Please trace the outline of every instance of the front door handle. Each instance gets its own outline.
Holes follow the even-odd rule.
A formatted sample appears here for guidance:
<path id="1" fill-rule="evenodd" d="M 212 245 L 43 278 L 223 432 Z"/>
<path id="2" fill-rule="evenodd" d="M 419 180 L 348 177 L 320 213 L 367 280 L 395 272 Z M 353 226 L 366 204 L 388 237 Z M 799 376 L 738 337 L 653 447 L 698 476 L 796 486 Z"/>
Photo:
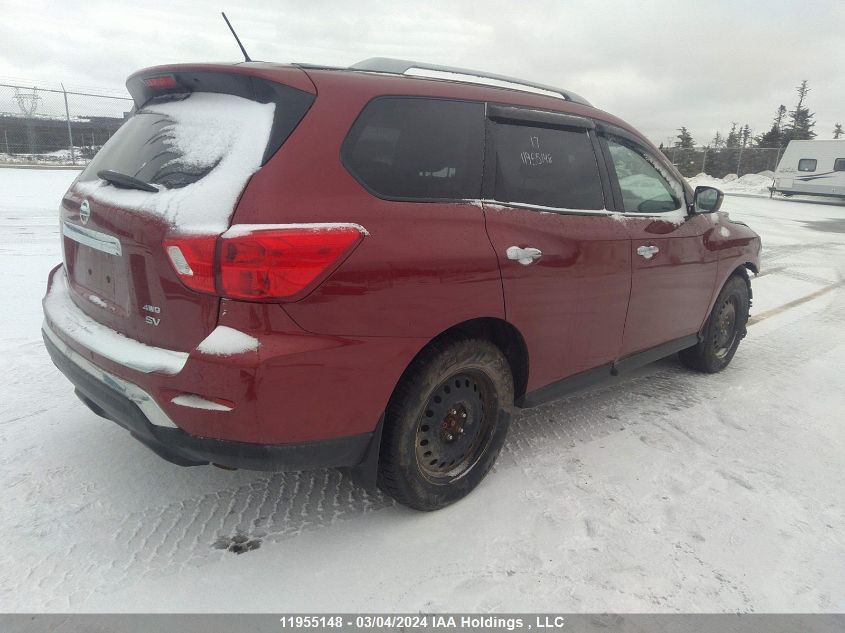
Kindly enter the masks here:
<path id="1" fill-rule="evenodd" d="M 637 248 L 637 254 L 641 256 L 646 259 L 650 259 L 659 252 L 659 248 L 656 246 L 641 246 Z"/>
<path id="2" fill-rule="evenodd" d="M 506 255 L 508 259 L 516 261 L 525 266 L 529 265 L 541 257 L 542 253 L 539 249 L 531 247 L 523 248 L 515 246 L 509 246 L 506 251 Z"/>

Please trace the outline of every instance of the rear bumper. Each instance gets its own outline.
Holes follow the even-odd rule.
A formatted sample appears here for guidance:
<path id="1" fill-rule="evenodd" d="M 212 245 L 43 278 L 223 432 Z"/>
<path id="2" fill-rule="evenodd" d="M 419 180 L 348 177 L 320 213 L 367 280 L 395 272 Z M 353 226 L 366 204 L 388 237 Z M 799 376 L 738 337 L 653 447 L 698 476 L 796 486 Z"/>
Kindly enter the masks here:
<path id="1" fill-rule="evenodd" d="M 269 471 L 302 470 L 313 468 L 356 466 L 363 462 L 374 433 L 368 433 L 315 441 L 287 444 L 259 444 L 198 437 L 179 429 L 148 393 L 138 386 L 108 372 L 88 361 L 64 343 L 45 325 L 42 331 L 45 345 L 55 365 L 71 382 L 81 400 L 95 413 L 118 424 L 164 459 L 182 466 L 200 465 L 212 463 L 226 467 Z"/>

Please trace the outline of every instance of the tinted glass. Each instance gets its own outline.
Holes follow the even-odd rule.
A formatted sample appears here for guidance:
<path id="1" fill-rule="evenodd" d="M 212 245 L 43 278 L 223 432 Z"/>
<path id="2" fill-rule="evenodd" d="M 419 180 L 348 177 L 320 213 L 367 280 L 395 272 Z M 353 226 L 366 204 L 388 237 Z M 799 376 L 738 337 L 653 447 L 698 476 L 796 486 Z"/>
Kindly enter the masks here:
<path id="1" fill-rule="evenodd" d="M 816 170 L 817 164 L 817 159 L 806 159 L 800 159 L 798 165 L 798 170 L 801 171 L 812 172 Z"/>
<path id="2" fill-rule="evenodd" d="M 350 131 L 342 151 L 343 162 L 352 175 L 377 195 L 389 198 L 420 199 L 464 199 L 480 197 L 484 123 L 483 104 L 444 100 L 388 97 L 375 100 L 366 107 Z"/>
<path id="3" fill-rule="evenodd" d="M 845 158 L 837 158 L 834 163 L 834 171 L 845 171 Z"/>
<path id="4" fill-rule="evenodd" d="M 507 124 L 495 124 L 496 174 L 494 196 L 498 201 L 521 203 L 558 208 L 596 210 L 604 208 L 603 195 L 596 157 L 588 133 L 584 130 L 576 131 Z"/>
<path id="5" fill-rule="evenodd" d="M 634 145 L 618 139 L 608 138 L 608 146 L 622 195 L 624 212 L 633 213 L 651 213 L 676 210 L 681 207 L 680 197 L 667 178 L 647 156 L 644 151 L 636 149 Z"/>
<path id="6" fill-rule="evenodd" d="M 141 111 L 128 120 L 96 155 L 82 174 L 81 180 L 95 180 L 100 170 L 112 170 L 138 178 L 144 182 L 159 184 L 171 189 L 184 187 L 200 179 L 212 170 L 215 164 L 199 166 L 183 163 L 179 154 L 167 142 L 175 122 L 164 115 L 147 113 Z"/>
<path id="7" fill-rule="evenodd" d="M 200 180 L 210 173 L 239 146 L 256 144 L 255 150 L 260 156 L 267 150 L 268 136 L 255 135 L 253 116 L 260 112 L 266 115 L 266 106 L 234 95 L 196 92 L 188 94 L 176 95 L 154 99 L 125 122 L 96 155 L 80 176 L 82 181 L 94 181 L 101 170 L 110 170 L 170 189 L 182 188 Z M 275 127 L 292 129 L 305 111 L 301 109 L 297 111 L 280 111 L 275 117 Z M 215 115 L 218 108 L 225 114 Z"/>

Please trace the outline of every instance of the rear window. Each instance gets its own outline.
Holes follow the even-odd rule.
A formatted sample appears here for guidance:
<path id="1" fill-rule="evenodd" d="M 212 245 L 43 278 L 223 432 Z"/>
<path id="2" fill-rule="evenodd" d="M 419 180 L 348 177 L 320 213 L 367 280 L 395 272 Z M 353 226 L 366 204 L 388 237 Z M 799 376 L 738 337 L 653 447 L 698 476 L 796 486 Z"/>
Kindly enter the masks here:
<path id="1" fill-rule="evenodd" d="M 484 104 L 459 101 L 419 98 L 383 97 L 370 102 L 353 125 L 343 145 L 342 160 L 347 169 L 360 183 L 377 196 L 390 199 L 471 199 L 480 197 L 483 147 Z"/>
<path id="2" fill-rule="evenodd" d="M 836 171 L 845 171 L 845 158 L 837 158 L 834 163 L 834 167 L 833 170 Z"/>
<path id="3" fill-rule="evenodd" d="M 568 130 L 509 124 L 495 124 L 495 136 L 496 171 L 494 197 L 499 201 L 568 209 L 598 210 L 604 207 L 603 194 L 596 157 L 587 130 Z"/>
<path id="4" fill-rule="evenodd" d="M 811 172 L 816 171 L 817 163 L 816 159 L 803 158 L 799 160 L 798 165 L 798 171 Z"/>
<path id="5" fill-rule="evenodd" d="M 202 179 L 218 166 L 227 155 L 248 143 L 253 146 L 248 150 L 251 155 L 261 157 L 266 148 L 273 117 L 273 106 L 260 104 L 236 96 L 204 93 L 192 93 L 167 97 L 148 103 L 125 123 L 105 145 L 89 164 L 80 177 L 81 181 L 97 180 L 97 173 L 102 170 L 116 171 L 168 189 L 183 188 Z"/>
<path id="6" fill-rule="evenodd" d="M 113 136 L 82 174 L 76 186 L 81 193 L 102 203 L 158 216 L 180 230 L 215 232 L 227 228 L 238 198 L 251 175 L 261 167 L 274 123 L 275 103 L 261 103 L 233 95 L 196 92 L 189 97 L 174 101 L 151 103 L 145 106 Z M 113 181 L 99 179 L 97 173 L 103 169 L 112 170 L 157 186 L 157 193 L 117 187 Z"/>

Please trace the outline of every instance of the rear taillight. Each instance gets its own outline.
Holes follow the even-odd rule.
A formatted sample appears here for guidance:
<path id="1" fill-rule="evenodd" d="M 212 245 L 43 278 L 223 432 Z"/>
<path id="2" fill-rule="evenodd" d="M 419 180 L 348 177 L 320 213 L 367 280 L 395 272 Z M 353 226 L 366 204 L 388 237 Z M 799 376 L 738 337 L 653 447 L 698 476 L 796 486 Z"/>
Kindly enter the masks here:
<path id="1" fill-rule="evenodd" d="M 164 246 L 171 263 L 185 285 L 199 292 L 216 293 L 215 271 L 214 265 L 217 236 L 186 236 L 178 238 L 165 240 Z"/>
<path id="2" fill-rule="evenodd" d="M 165 240 L 164 246 L 173 267 L 185 285 L 197 291 L 216 294 L 229 298 L 251 301 L 279 301 L 297 298 L 327 276 L 359 244 L 366 232 L 361 226 L 349 224 L 316 224 L 312 225 L 236 225 L 219 236 L 191 236 L 175 237 Z"/>

